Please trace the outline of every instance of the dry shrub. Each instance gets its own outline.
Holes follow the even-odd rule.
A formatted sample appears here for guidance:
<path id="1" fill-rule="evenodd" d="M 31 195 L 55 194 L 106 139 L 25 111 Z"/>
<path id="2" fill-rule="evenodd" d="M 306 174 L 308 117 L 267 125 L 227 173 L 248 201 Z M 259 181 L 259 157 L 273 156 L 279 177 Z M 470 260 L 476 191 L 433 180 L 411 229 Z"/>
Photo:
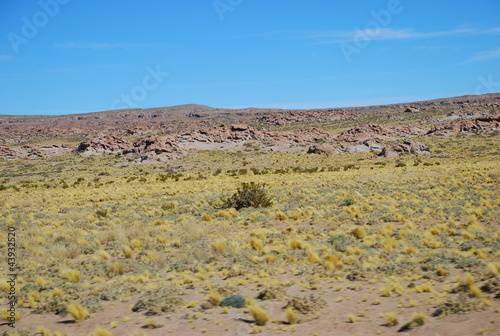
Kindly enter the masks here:
<path id="1" fill-rule="evenodd" d="M 305 296 L 301 297 L 295 296 L 288 300 L 286 308 L 291 307 L 302 314 L 306 314 L 313 313 L 325 307 L 326 305 L 326 301 L 319 297 L 311 294 L 310 296 Z"/>
<path id="2" fill-rule="evenodd" d="M 425 314 L 421 313 L 416 313 L 411 317 L 413 318 L 399 329 L 400 332 L 405 331 L 412 330 L 425 324 L 426 320 L 426 318 Z"/>
<path id="3" fill-rule="evenodd" d="M 136 302 L 132 308 L 132 312 L 139 312 L 144 311 L 144 315 L 149 316 L 156 315 L 160 315 L 164 313 L 170 313 L 175 312 L 178 307 L 184 304 L 182 299 L 173 289 L 169 288 L 163 288 L 158 290 L 150 290 L 141 295 L 140 299 Z"/>
<path id="4" fill-rule="evenodd" d="M 486 293 L 493 294 L 496 299 L 500 298 L 500 278 L 498 277 L 494 277 L 496 278 L 491 278 L 486 281 L 481 287 L 481 290 Z"/>
<path id="5" fill-rule="evenodd" d="M 484 302 L 476 297 L 472 297 L 466 293 L 461 293 L 458 295 L 454 295 L 449 298 L 443 303 L 439 305 L 437 310 L 434 312 L 433 316 L 439 316 L 443 317 L 452 314 L 461 314 L 473 311 L 476 311 L 485 309 L 485 305 Z"/>
<path id="6" fill-rule="evenodd" d="M 266 288 L 259 293 L 257 297 L 258 299 L 263 300 L 281 300 L 285 299 L 287 295 L 286 290 L 280 287 L 268 287 L 270 288 Z"/>

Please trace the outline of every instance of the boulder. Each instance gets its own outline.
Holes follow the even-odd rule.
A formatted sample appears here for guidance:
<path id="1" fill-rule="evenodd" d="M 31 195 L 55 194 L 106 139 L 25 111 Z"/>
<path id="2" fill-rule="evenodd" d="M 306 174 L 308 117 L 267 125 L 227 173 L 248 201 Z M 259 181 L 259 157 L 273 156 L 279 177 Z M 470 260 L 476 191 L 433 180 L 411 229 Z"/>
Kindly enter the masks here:
<path id="1" fill-rule="evenodd" d="M 415 141 L 411 140 L 406 140 L 402 143 L 384 147 L 378 157 L 395 157 L 401 154 L 429 154 L 429 147 L 425 146 L 425 145 Z"/>
<path id="2" fill-rule="evenodd" d="M 327 144 L 320 144 L 316 145 L 310 146 L 307 152 L 309 154 L 337 154 L 341 152 L 331 145 Z"/>
<path id="3" fill-rule="evenodd" d="M 406 113 L 419 113 L 420 111 L 421 110 L 415 107 L 412 106 L 407 108 L 403 111 Z"/>
<path id="4" fill-rule="evenodd" d="M 230 126 L 231 131 L 236 132 L 244 132 L 249 130 L 251 128 L 247 125 L 241 124 L 235 124 Z"/>
<path id="5" fill-rule="evenodd" d="M 16 159 L 17 157 L 16 152 L 8 146 L 0 145 L 0 158 L 9 159 Z"/>
<path id="6" fill-rule="evenodd" d="M 399 154 L 395 151 L 389 146 L 388 147 L 384 147 L 381 152 L 378 156 L 381 157 L 385 157 L 389 158 L 393 157 L 397 157 Z"/>

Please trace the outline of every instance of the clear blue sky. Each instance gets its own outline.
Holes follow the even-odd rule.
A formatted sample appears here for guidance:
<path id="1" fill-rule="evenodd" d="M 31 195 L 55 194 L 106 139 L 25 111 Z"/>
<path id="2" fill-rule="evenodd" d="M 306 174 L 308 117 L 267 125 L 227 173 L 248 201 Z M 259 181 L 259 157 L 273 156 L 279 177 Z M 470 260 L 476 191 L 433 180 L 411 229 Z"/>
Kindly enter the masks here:
<path id="1" fill-rule="evenodd" d="M 5 0 L 0 2 L 0 114 L 60 114 L 101 111 L 113 108 L 137 107 L 146 108 L 194 103 L 218 107 L 249 107 L 307 108 L 353 106 L 414 101 L 479 93 L 500 92 L 500 0 L 457 1 L 443 0 L 352 0 L 275 1 L 265 0 L 85 0 L 57 0 L 25 1 Z"/>

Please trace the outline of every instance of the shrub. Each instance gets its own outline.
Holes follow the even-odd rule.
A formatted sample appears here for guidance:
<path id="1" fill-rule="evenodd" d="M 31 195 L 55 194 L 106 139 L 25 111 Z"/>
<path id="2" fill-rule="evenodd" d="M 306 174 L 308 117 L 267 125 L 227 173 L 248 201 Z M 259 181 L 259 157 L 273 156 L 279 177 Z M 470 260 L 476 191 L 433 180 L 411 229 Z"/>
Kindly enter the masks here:
<path id="1" fill-rule="evenodd" d="M 356 202 L 353 199 L 349 198 L 345 199 L 342 203 L 341 206 L 349 206 L 354 204 Z"/>
<path id="2" fill-rule="evenodd" d="M 342 235 L 331 236 L 327 241 L 327 243 L 331 244 L 337 251 L 341 252 L 345 252 L 347 249 L 347 247 L 351 246 L 356 245 L 356 240 L 353 236 L 349 235 L 350 236 Z"/>
<path id="3" fill-rule="evenodd" d="M 243 182 L 235 194 L 228 198 L 223 198 L 222 200 L 224 208 L 234 208 L 238 210 L 249 207 L 268 207 L 272 205 L 272 200 L 265 189 L 266 185 L 265 183 L 256 183 L 252 182 L 248 183 Z"/>
<path id="4" fill-rule="evenodd" d="M 257 297 L 260 300 L 282 300 L 286 298 L 287 295 L 286 290 L 280 287 L 273 287 L 275 286 L 266 288 L 259 293 Z"/>
<path id="5" fill-rule="evenodd" d="M 100 210 L 96 211 L 96 216 L 99 218 L 106 218 L 108 214 L 107 211 L 103 210 Z"/>
<path id="6" fill-rule="evenodd" d="M 246 298 L 241 295 L 231 295 L 226 297 L 221 301 L 220 306 L 225 307 L 243 308 L 246 304 Z"/>
<path id="7" fill-rule="evenodd" d="M 299 313 L 306 314 L 313 313 L 325 307 L 326 305 L 326 301 L 319 297 L 314 295 L 306 296 L 301 297 L 295 296 L 288 300 L 287 305 L 284 307 L 287 308 L 292 307 L 296 311 L 301 312 Z"/>
<path id="8" fill-rule="evenodd" d="M 138 301 L 134 304 L 135 305 L 131 308 L 132 312 L 140 312 L 144 311 L 143 315 L 149 316 L 158 315 L 162 315 L 166 313 L 171 313 L 176 311 L 176 309 L 184 304 L 183 300 L 180 297 L 175 289 L 165 287 L 160 289 L 154 289 L 149 290 L 142 294 Z"/>

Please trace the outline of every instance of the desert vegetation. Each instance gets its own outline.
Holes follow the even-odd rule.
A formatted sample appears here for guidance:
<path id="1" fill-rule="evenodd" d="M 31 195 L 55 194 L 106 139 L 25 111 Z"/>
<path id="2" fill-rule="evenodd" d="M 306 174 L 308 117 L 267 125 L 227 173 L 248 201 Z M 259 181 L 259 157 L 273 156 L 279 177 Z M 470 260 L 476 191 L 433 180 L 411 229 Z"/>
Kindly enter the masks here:
<path id="1" fill-rule="evenodd" d="M 0 160 L 0 215 L 5 227 L 16 227 L 18 275 L 17 310 L 17 334 L 9 330 L 9 335 L 211 335 L 255 333 L 270 335 L 294 333 L 298 335 L 366 334 L 395 335 L 401 333 L 418 335 L 458 333 L 496 335 L 500 308 L 500 239 L 499 138 L 495 133 L 480 133 L 451 137 L 422 137 L 417 140 L 434 149 L 430 155 L 407 154 L 392 158 L 377 158 L 371 152 L 336 155 L 311 155 L 306 153 L 256 150 L 237 152 L 194 149 L 173 163 L 123 164 L 123 158 L 113 155 L 83 157 L 70 155 L 31 160 Z M 6 275 L 0 280 L 3 302 L 9 289 Z M 0 243 L 3 252 L 8 244 L 4 233 Z M 446 331 L 438 328 L 442 323 L 453 320 Z M 456 315 L 473 316 L 462 323 Z"/>

